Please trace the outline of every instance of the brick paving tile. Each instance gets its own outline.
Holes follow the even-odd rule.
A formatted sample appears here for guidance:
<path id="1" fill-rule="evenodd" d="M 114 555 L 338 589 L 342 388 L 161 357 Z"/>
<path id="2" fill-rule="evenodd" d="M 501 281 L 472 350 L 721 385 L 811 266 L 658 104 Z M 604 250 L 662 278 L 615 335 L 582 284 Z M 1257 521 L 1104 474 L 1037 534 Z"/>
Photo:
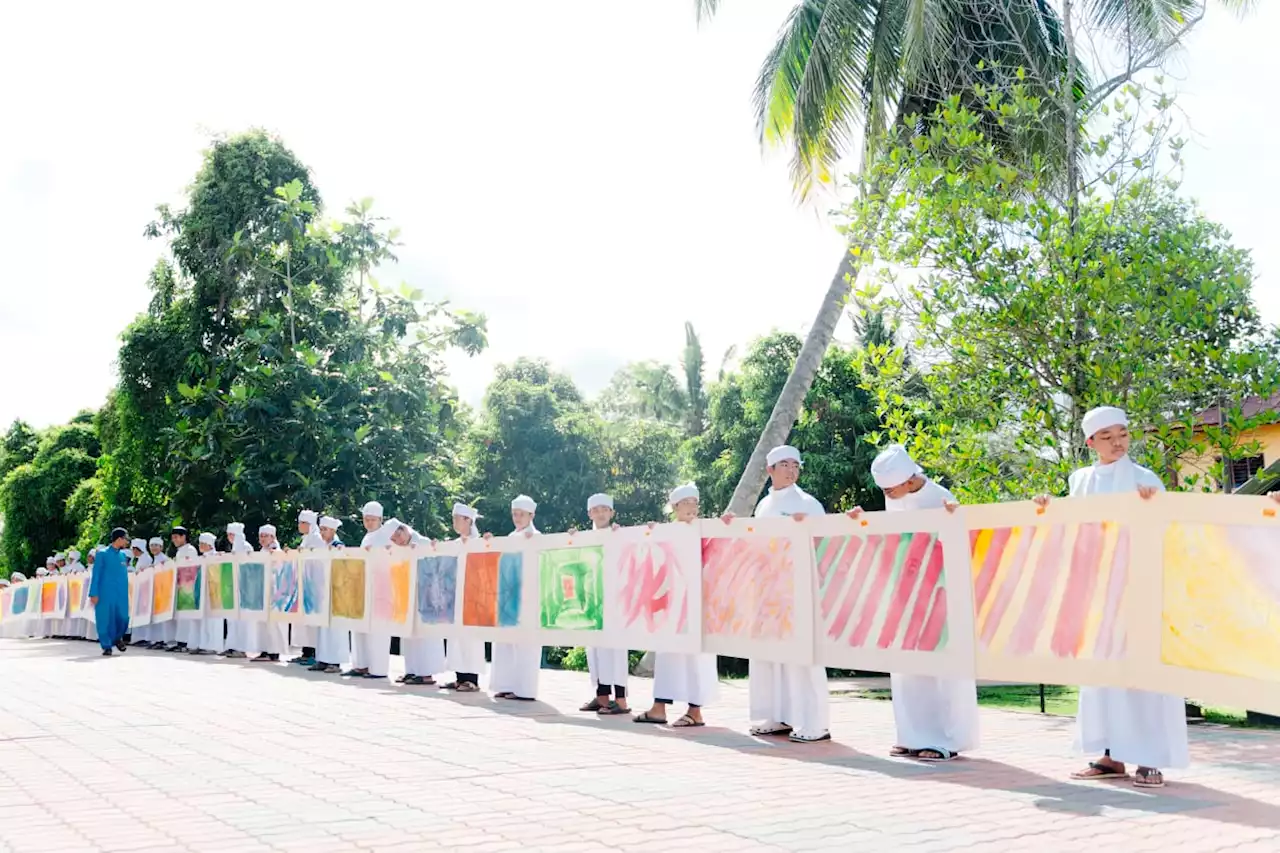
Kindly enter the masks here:
<path id="1" fill-rule="evenodd" d="M 141 652 L 102 660 L 89 643 L 0 640 L 6 687 L 0 694 L 0 853 L 64 851 L 270 851 L 453 850 L 495 853 L 510 850 L 885 851 L 1094 851 L 1101 843 L 1127 851 L 1280 851 L 1280 734 L 1199 726 L 1192 729 L 1193 768 L 1168 772 L 1168 787 L 1155 793 L 1121 783 L 1085 784 L 1066 778 L 1084 760 L 1070 751 L 1073 720 L 983 710 L 982 748 L 951 764 L 927 765 L 888 757 L 894 730 L 889 702 L 832 698 L 833 743 L 802 745 L 747 736 L 745 682 L 725 683 L 704 729 L 680 731 L 576 712 L 587 691 L 586 674 L 543 671 L 538 703 L 500 703 L 484 695 L 461 696 L 318 676 L 286 665 L 266 666 Z M 651 681 L 632 679 L 636 708 L 647 707 Z"/>

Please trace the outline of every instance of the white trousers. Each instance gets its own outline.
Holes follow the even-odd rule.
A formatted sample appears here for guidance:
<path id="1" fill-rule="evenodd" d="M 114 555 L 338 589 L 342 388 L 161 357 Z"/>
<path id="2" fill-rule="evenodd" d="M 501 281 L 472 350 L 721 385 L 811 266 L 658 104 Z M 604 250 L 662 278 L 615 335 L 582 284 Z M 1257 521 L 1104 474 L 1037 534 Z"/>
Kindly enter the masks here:
<path id="1" fill-rule="evenodd" d="M 262 653 L 269 654 L 285 654 L 288 650 L 285 634 L 288 626 L 281 624 L 277 624 L 254 622 L 238 622 L 241 646 L 231 646 L 237 650 L 250 654 Z"/>
<path id="2" fill-rule="evenodd" d="M 586 648 L 586 654 L 589 674 L 593 688 L 598 685 L 627 687 L 629 654 L 627 649 L 610 649 Z"/>
<path id="3" fill-rule="evenodd" d="M 384 634 L 362 633 L 352 632 L 352 666 L 356 669 L 367 669 L 370 675 L 386 676 L 389 670 L 390 648 L 390 635 Z"/>
<path id="4" fill-rule="evenodd" d="M 316 653 L 317 662 L 334 665 L 344 665 L 351 657 L 351 632 L 327 628 L 317 628 Z"/>
<path id="5" fill-rule="evenodd" d="M 485 655 L 485 644 L 483 640 L 465 639 L 455 639 L 451 638 L 447 640 L 446 661 L 446 671 L 479 674 L 483 672 L 486 664 Z"/>
<path id="6" fill-rule="evenodd" d="M 495 643 L 493 647 L 490 686 L 491 691 L 496 693 L 509 692 L 521 698 L 530 699 L 536 698 L 541 662 L 542 646 L 506 644 Z"/>
<path id="7" fill-rule="evenodd" d="M 1114 760 L 1128 764 L 1159 769 L 1175 769 L 1188 767 L 1190 763 L 1184 698 L 1138 690 L 1092 687 L 1082 687 L 1079 692 L 1076 748 L 1083 753 L 1096 756 L 1109 749 Z"/>
<path id="8" fill-rule="evenodd" d="M 718 696 L 719 685 L 716 656 L 712 654 L 686 654 L 670 652 L 657 652 L 654 657 L 653 691 L 655 700 L 659 699 L 701 706 L 712 704 Z"/>
<path id="9" fill-rule="evenodd" d="M 977 748 L 979 741 L 979 720 L 975 681 L 897 674 L 891 676 L 892 702 L 897 734 L 895 744 L 911 750 L 942 749 L 957 753 Z"/>
<path id="10" fill-rule="evenodd" d="M 290 641 L 292 645 L 300 648 L 309 647 L 316 647 L 318 640 L 317 636 L 318 630 L 315 626 L 294 624 L 290 627 L 292 631 Z"/>
<path id="11" fill-rule="evenodd" d="M 440 639 L 410 638 L 401 638 L 401 648 L 405 664 L 405 673 L 420 676 L 433 676 L 446 670 L 444 642 Z"/>
<path id="12" fill-rule="evenodd" d="M 223 632 L 225 620 L 221 618 L 206 618 L 199 621 L 199 629 L 193 641 L 189 643 L 189 647 L 219 653 L 225 650 Z"/>
<path id="13" fill-rule="evenodd" d="M 757 660 L 749 660 L 749 713 L 753 724 L 770 725 L 780 723 L 790 726 L 798 736 L 817 736 L 829 731 L 829 691 L 824 667 L 783 664 Z"/>

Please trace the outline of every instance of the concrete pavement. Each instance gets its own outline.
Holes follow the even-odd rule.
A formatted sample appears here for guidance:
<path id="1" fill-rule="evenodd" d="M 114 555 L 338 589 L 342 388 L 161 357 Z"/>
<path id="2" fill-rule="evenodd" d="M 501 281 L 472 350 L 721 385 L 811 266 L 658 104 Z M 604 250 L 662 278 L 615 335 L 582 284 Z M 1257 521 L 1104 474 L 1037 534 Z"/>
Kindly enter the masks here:
<path id="1" fill-rule="evenodd" d="M 883 701 L 837 698 L 832 704 L 834 743 L 804 745 L 750 738 L 746 729 L 746 682 L 722 684 L 720 703 L 706 710 L 707 728 L 676 731 L 576 711 L 591 694 L 585 673 L 542 672 L 541 702 L 503 704 L 483 694 L 452 696 L 434 690 L 319 676 L 288 667 L 138 651 L 104 660 L 90 643 L 0 640 L 0 851 L 244 850 L 327 851 L 353 850 L 762 851 L 821 850 L 1075 850 L 1280 851 L 1280 737 L 1276 733 L 1198 727 L 1192 730 L 1193 769 L 1168 773 L 1168 788 L 1148 793 L 1122 783 L 1076 783 L 1066 777 L 1083 762 L 1071 752 L 1071 719 L 983 710 L 983 748 L 955 763 L 928 765 L 886 756 L 893 737 L 891 705 Z M 651 681 L 633 678 L 634 707 L 648 707 Z"/>

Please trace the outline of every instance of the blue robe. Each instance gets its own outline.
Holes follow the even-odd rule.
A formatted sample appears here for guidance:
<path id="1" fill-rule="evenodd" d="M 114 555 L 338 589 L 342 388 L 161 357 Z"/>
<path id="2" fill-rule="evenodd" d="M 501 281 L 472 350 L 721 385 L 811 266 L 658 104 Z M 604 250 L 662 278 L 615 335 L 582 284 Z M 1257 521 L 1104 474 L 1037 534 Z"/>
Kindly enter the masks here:
<path id="1" fill-rule="evenodd" d="M 109 649 L 129 631 L 128 556 L 126 551 L 112 547 L 100 553 L 96 559 L 90 585 L 89 595 L 98 599 L 95 609 L 96 626 L 101 647 L 105 650 Z"/>

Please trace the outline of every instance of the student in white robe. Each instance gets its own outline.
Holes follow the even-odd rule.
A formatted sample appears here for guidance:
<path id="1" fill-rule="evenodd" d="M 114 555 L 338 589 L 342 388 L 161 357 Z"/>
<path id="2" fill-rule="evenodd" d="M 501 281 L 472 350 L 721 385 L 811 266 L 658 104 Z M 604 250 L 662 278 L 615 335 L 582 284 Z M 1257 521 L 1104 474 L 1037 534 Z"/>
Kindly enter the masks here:
<path id="1" fill-rule="evenodd" d="M 164 651 L 174 653 L 187 649 L 192 642 L 199 643 L 201 620 L 181 620 L 176 627 L 173 641 L 164 647 Z M 175 549 L 173 560 L 178 565 L 183 565 L 199 556 L 199 552 L 189 541 L 189 531 L 183 526 L 178 525 L 171 529 L 170 540 Z"/>
<path id="2" fill-rule="evenodd" d="M 671 724 L 672 728 L 701 727 L 705 724 L 702 713 L 703 707 L 714 702 L 718 695 L 719 684 L 716 655 L 707 653 L 688 654 L 673 652 L 658 652 L 654 654 L 653 677 L 654 702 L 651 708 L 632 718 L 635 723 L 664 724 L 668 722 L 667 707 L 673 703 L 682 702 L 687 704 L 687 711 Z M 669 503 L 677 523 L 697 524 L 699 512 L 699 490 L 694 482 L 675 488 L 669 495 Z M 694 620 L 701 619 L 699 614 L 689 614 L 687 618 Z M 700 577 L 693 577 L 688 582 L 700 583 Z"/>
<path id="3" fill-rule="evenodd" d="M 225 648 L 225 630 L 226 620 L 206 615 L 196 622 L 188 643 L 188 653 L 192 655 L 221 655 Z M 198 537 L 200 554 L 214 553 L 216 549 L 216 536 L 210 532 L 203 532 Z"/>
<path id="4" fill-rule="evenodd" d="M 316 653 L 316 661 L 308 670 L 330 674 L 342 674 L 342 665 L 350 659 L 351 632 L 325 627 L 317 628 Z M 340 548 L 344 545 L 337 536 L 337 532 L 343 522 L 331 516 L 321 516 L 318 525 L 318 543 L 310 533 L 301 546 L 305 549 Z"/>
<path id="5" fill-rule="evenodd" d="M 12 627 L 13 620 L 9 616 L 9 612 L 4 612 L 0 614 L 0 638 L 5 639 L 12 638 L 13 634 Z M 7 578 L 0 578 L 0 591 L 10 588 L 10 580 Z"/>
<path id="6" fill-rule="evenodd" d="M 629 667 L 629 651 L 625 649 L 615 649 L 588 647 L 586 653 L 590 683 L 594 690 L 594 697 L 580 707 L 580 711 L 593 712 L 602 715 L 613 715 L 630 713 L 627 701 L 627 682 Z M 614 524 L 614 503 L 610 494 L 598 493 L 590 496 L 587 502 L 587 511 L 593 530 L 617 529 L 618 525 Z M 569 530 L 576 533 L 576 527 Z"/>
<path id="7" fill-rule="evenodd" d="M 944 761 L 952 759 L 962 752 L 977 748 L 979 739 L 979 720 L 975 680 L 891 674 L 891 690 L 896 729 L 896 744 L 889 750 L 892 756 L 914 758 L 925 761 Z M 890 445 L 877 456 L 871 467 L 873 479 L 885 494 L 886 512 L 943 508 L 952 513 L 958 508 L 958 502 L 948 490 L 929 479 L 901 445 Z M 863 514 L 860 507 L 847 512 L 855 521 Z"/>
<path id="8" fill-rule="evenodd" d="M 494 643 L 492 647 L 492 660 L 490 680 L 490 687 L 495 698 L 525 701 L 532 701 L 536 698 L 541 664 L 542 646 L 529 644 Z M 520 495 L 511 502 L 511 511 L 514 528 L 510 537 L 531 537 L 540 533 L 534 525 L 537 503 L 528 495 Z M 533 570 L 526 567 L 525 582 L 536 576 Z"/>
<path id="9" fill-rule="evenodd" d="M 1127 764 L 1137 765 L 1132 784 L 1146 789 L 1164 786 L 1162 769 L 1186 768 L 1190 763 L 1184 698 L 1138 690 L 1095 687 L 1080 687 L 1076 748 L 1086 754 L 1102 754 L 1085 768 L 1072 774 L 1073 779 L 1094 781 L 1128 777 Z M 1081 424 L 1087 443 L 1097 456 L 1096 464 L 1074 471 L 1069 478 L 1069 498 L 1134 491 L 1146 501 L 1165 489 L 1157 474 L 1132 462 L 1128 455 L 1130 443 L 1127 414 L 1115 407 L 1100 407 L 1087 412 Z M 1038 505 L 1048 506 L 1050 497 L 1045 494 L 1036 498 Z M 1149 555 L 1147 559 L 1158 559 L 1158 555 Z"/>
<path id="10" fill-rule="evenodd" d="M 317 641 L 316 627 L 291 623 L 285 627 L 289 633 L 290 645 L 300 647 L 302 653 L 288 662 L 310 668 L 315 662 L 315 645 Z M 319 543 L 309 546 L 301 543 L 300 548 L 315 547 L 323 547 L 323 541 L 320 537 L 317 527 L 318 515 L 315 511 L 305 509 L 299 512 L 297 523 L 298 532 L 303 538 L 303 543 L 308 542 L 308 536 L 314 535 L 313 542 Z"/>
<path id="11" fill-rule="evenodd" d="M 751 734 L 759 736 L 788 736 L 794 742 L 806 743 L 829 740 L 829 692 L 825 667 L 818 665 L 795 665 L 752 659 L 749 663 L 749 711 L 752 721 Z M 799 450 L 784 444 L 769 451 L 766 459 L 771 483 L 771 491 L 757 504 L 754 517 L 790 517 L 798 523 L 812 516 L 825 515 L 821 502 L 804 492 L 797 484 L 802 464 Z M 732 520 L 732 513 L 723 516 L 726 523 Z"/>
<path id="12" fill-rule="evenodd" d="M 400 646 L 405 665 L 405 675 L 396 681 L 411 686 L 435 686 L 434 675 L 445 670 L 445 652 L 443 639 L 434 638 L 420 638 L 404 635 L 400 639 Z M 391 545 L 409 547 L 426 544 L 430 541 L 408 525 L 401 522 L 391 535 Z"/>
<path id="13" fill-rule="evenodd" d="M 280 623 L 262 622 L 242 622 L 242 629 L 246 637 L 246 652 L 251 649 L 260 653 L 252 659 L 253 662 L 279 662 L 281 654 L 288 654 L 288 626 Z M 258 530 L 259 552 L 265 554 L 281 550 L 277 537 L 277 530 L 274 525 L 264 524 Z"/>
<path id="14" fill-rule="evenodd" d="M 443 685 L 442 689 L 460 692 L 477 692 L 479 688 L 479 674 L 485 669 L 485 641 L 471 638 L 448 637 L 446 641 L 446 656 L 445 669 L 455 672 L 455 679 Z M 482 517 L 474 508 L 462 503 L 454 503 L 452 510 L 452 527 L 463 542 L 480 537 L 476 521 Z"/>
<path id="15" fill-rule="evenodd" d="M 154 564 L 148 552 L 145 540 L 138 538 L 133 538 L 130 543 L 130 550 L 135 572 L 149 568 Z M 153 639 L 151 625 L 137 627 L 131 630 L 131 646 L 150 647 Z"/>
<path id="16" fill-rule="evenodd" d="M 154 627 L 151 637 L 152 641 L 151 649 L 161 649 L 176 639 L 178 626 L 176 620 L 172 618 Z M 163 540 L 157 536 L 148 540 L 148 548 L 153 567 L 159 567 L 169 562 L 168 558 L 163 551 Z"/>
<path id="17" fill-rule="evenodd" d="M 70 639 L 82 640 L 85 636 L 85 627 L 86 621 L 82 616 L 68 617 L 67 624 L 67 632 Z M 80 575 L 86 571 L 85 566 L 80 561 L 81 553 L 75 549 L 70 549 L 67 553 L 68 560 L 65 572 L 71 575 Z"/>
<path id="18" fill-rule="evenodd" d="M 85 558 L 86 563 L 85 572 L 90 573 L 90 577 L 86 579 L 86 587 L 91 581 L 91 576 L 100 546 L 93 546 L 88 552 Z M 96 622 L 86 617 L 84 620 L 85 628 L 85 640 L 97 642 L 98 637 L 96 626 Z M 87 605 L 87 595 L 85 599 L 86 607 Z"/>
<path id="19" fill-rule="evenodd" d="M 43 617 L 39 606 L 37 606 L 35 616 L 29 622 L 30 630 L 29 637 L 44 639 L 51 636 L 50 620 Z M 50 576 L 50 568 L 56 564 L 51 556 L 46 561 L 46 566 L 37 568 L 34 573 L 34 577 L 38 579 L 43 583 L 44 579 Z M 43 586 L 37 586 L 33 592 L 37 595 L 36 602 L 40 601 L 40 591 Z"/>
<path id="20" fill-rule="evenodd" d="M 251 651 L 260 651 L 259 640 L 254 631 L 255 625 L 236 619 L 224 620 L 225 628 L 225 643 L 222 655 L 231 659 L 243 659 L 248 657 Z M 227 524 L 225 535 L 228 541 L 231 554 L 246 554 L 253 553 L 253 548 L 244 532 L 244 523 L 236 521 Z"/>
<path id="21" fill-rule="evenodd" d="M 390 635 L 384 633 L 366 632 L 351 632 L 351 647 L 352 669 L 341 674 L 345 677 L 361 677 L 371 679 L 387 678 L 390 658 Z M 384 508 L 378 501 L 369 501 L 363 506 L 362 513 L 366 533 L 361 542 L 361 548 L 384 547 L 390 540 L 391 529 L 384 530 Z"/>

